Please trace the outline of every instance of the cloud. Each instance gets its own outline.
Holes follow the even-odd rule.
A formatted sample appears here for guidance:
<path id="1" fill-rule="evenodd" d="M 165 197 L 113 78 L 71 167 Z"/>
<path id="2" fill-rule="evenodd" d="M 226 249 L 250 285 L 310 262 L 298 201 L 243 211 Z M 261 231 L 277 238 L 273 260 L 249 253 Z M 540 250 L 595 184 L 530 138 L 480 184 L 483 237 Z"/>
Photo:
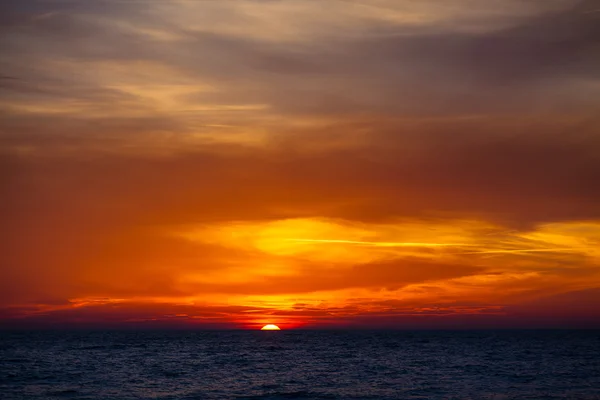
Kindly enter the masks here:
<path id="1" fill-rule="evenodd" d="M 0 302 L 11 316 L 42 312 L 49 318 L 111 319 L 109 309 L 118 303 L 115 321 L 193 312 L 177 304 L 194 302 L 194 307 L 256 307 L 224 315 L 217 323 L 251 312 L 300 318 L 315 314 L 322 323 L 339 310 L 353 318 L 368 314 L 387 320 L 429 311 L 434 303 L 441 314 L 486 311 L 495 315 L 518 302 L 597 287 L 600 180 L 597 43 L 600 34 L 593 2 L 558 1 L 489 3 L 426 1 L 326 2 L 155 2 L 143 8 L 134 2 L 54 3 L 31 1 L 2 6 L 0 73 L 0 188 L 3 194 L 0 215 L 8 228 L 1 233 Z M 288 313 L 294 304 L 307 304 L 298 314 Z"/>
<path id="2" fill-rule="evenodd" d="M 155 4 L 145 11 L 119 2 L 105 2 L 102 9 L 78 5 L 51 13 L 44 12 L 48 6 L 34 3 L 26 14 L 30 21 L 6 37 L 5 43 L 16 57 L 5 59 L 6 72 L 37 84 L 45 76 L 68 78 L 69 85 L 107 85 L 123 77 L 123 71 L 115 71 L 109 63 L 129 64 L 140 73 L 151 65 L 171 68 L 170 76 L 155 73 L 154 80 L 159 83 L 176 78 L 190 84 L 195 81 L 210 81 L 221 91 L 196 94 L 195 100 L 228 102 L 242 99 L 267 104 L 286 114 L 350 114 L 363 111 L 411 114 L 485 113 L 503 111 L 515 112 L 524 107 L 541 110 L 556 109 L 571 105 L 589 110 L 594 107 L 595 90 L 589 85 L 582 91 L 573 89 L 584 81 L 597 79 L 598 61 L 595 55 L 595 44 L 599 35 L 596 14 L 586 12 L 592 3 L 559 2 L 525 11 L 519 2 L 512 2 L 513 14 L 466 4 L 476 22 L 494 16 L 503 23 L 493 29 L 464 30 L 464 24 L 446 24 L 439 22 L 465 14 L 465 8 L 452 9 L 441 2 L 429 2 L 421 9 L 408 3 L 365 5 L 334 1 L 327 5 L 356 23 L 344 25 L 340 35 L 332 35 L 330 31 L 316 29 L 313 22 L 323 13 L 311 5 L 298 5 L 288 2 L 258 8 L 254 2 L 241 2 L 237 7 L 218 5 L 201 5 L 203 11 L 192 13 L 203 22 L 191 20 L 183 24 L 177 18 L 189 19 L 188 12 L 173 5 Z M 285 37 L 283 25 L 273 23 L 271 36 L 262 35 L 264 24 L 282 18 L 297 18 L 298 7 L 306 14 L 307 20 L 300 19 L 301 31 L 316 35 L 308 41 L 277 42 L 273 37 Z M 420 15 L 415 21 L 387 20 L 371 16 L 365 10 L 384 10 L 383 15 Z M 153 31 L 177 35 L 173 40 L 165 40 Z M 367 33 L 382 26 L 387 28 L 382 36 Z M 225 30 L 225 26 L 237 25 L 241 31 Z M 93 74 L 85 73 L 84 66 L 93 67 Z M 322 25 L 334 31 L 329 20 Z M 200 17 L 213 14 L 220 19 Z"/>
<path id="3" fill-rule="evenodd" d="M 592 305 L 597 296 L 598 288 L 584 291 L 572 292 L 550 297 L 534 303 L 505 307 L 469 304 L 428 304 L 427 308 L 388 303 L 374 304 L 358 304 L 341 308 L 332 307 L 328 308 L 299 306 L 292 310 L 283 310 L 265 307 L 214 306 L 135 303 L 109 303 L 99 300 L 94 304 L 69 308 L 55 309 L 52 313 L 42 309 L 0 309 L 1 326 L 7 327 L 36 328 L 48 326 L 77 327 L 143 327 L 182 328 L 199 327 L 203 329 L 244 328 L 259 328 L 266 321 L 276 322 L 283 328 L 326 328 L 334 327 L 415 329 L 446 328 L 495 328 L 499 327 L 524 328 L 598 328 L 598 316 Z M 368 306 L 371 312 L 365 312 Z"/>

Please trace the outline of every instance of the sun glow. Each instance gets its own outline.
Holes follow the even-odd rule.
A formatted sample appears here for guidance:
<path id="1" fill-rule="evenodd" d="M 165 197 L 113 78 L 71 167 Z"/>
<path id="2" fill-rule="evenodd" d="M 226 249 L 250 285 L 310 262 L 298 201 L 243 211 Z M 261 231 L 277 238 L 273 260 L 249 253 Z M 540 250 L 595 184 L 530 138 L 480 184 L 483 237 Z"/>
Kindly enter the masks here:
<path id="1" fill-rule="evenodd" d="M 271 324 L 267 324 L 261 328 L 261 330 L 265 330 L 276 331 L 280 330 L 280 329 L 277 325 Z"/>

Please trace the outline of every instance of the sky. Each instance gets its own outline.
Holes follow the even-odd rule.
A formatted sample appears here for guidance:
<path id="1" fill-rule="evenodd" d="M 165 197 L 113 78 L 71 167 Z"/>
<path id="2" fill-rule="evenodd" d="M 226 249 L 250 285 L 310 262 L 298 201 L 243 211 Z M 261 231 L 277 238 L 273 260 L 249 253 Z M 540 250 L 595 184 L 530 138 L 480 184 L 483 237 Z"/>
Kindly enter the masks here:
<path id="1" fill-rule="evenodd" d="M 117 1 L 26 0 L 0 3 L 0 256 L 0 327 L 134 326 L 138 327 L 255 328 L 271 322 L 285 328 L 493 328 L 600 327 L 600 1 L 563 0 L 359 0 Z"/>

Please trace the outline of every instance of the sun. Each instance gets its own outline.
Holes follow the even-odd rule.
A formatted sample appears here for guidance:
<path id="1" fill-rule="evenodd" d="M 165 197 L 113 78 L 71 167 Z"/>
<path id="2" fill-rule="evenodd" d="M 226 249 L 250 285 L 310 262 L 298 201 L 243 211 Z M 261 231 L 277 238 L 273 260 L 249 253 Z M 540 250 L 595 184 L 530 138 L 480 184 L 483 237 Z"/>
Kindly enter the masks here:
<path id="1" fill-rule="evenodd" d="M 281 329 L 276 325 L 272 324 L 267 324 L 261 328 L 261 330 L 278 331 Z"/>

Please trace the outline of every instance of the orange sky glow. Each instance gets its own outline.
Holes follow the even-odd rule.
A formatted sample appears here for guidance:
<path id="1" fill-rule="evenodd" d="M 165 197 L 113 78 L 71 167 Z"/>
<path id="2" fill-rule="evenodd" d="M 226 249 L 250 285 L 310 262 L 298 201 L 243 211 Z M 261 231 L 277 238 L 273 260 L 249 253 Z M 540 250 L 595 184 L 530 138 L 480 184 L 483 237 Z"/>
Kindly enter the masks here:
<path id="1" fill-rule="evenodd" d="M 550 0 L 541 2 L 460 0 L 278 1 L 41 2 L 30 0 L 0 5 L 0 194 L 0 236 L 0 327 L 173 327 L 258 329 L 269 323 L 285 329 L 390 327 L 395 328 L 600 327 L 600 18 L 592 1 Z"/>

